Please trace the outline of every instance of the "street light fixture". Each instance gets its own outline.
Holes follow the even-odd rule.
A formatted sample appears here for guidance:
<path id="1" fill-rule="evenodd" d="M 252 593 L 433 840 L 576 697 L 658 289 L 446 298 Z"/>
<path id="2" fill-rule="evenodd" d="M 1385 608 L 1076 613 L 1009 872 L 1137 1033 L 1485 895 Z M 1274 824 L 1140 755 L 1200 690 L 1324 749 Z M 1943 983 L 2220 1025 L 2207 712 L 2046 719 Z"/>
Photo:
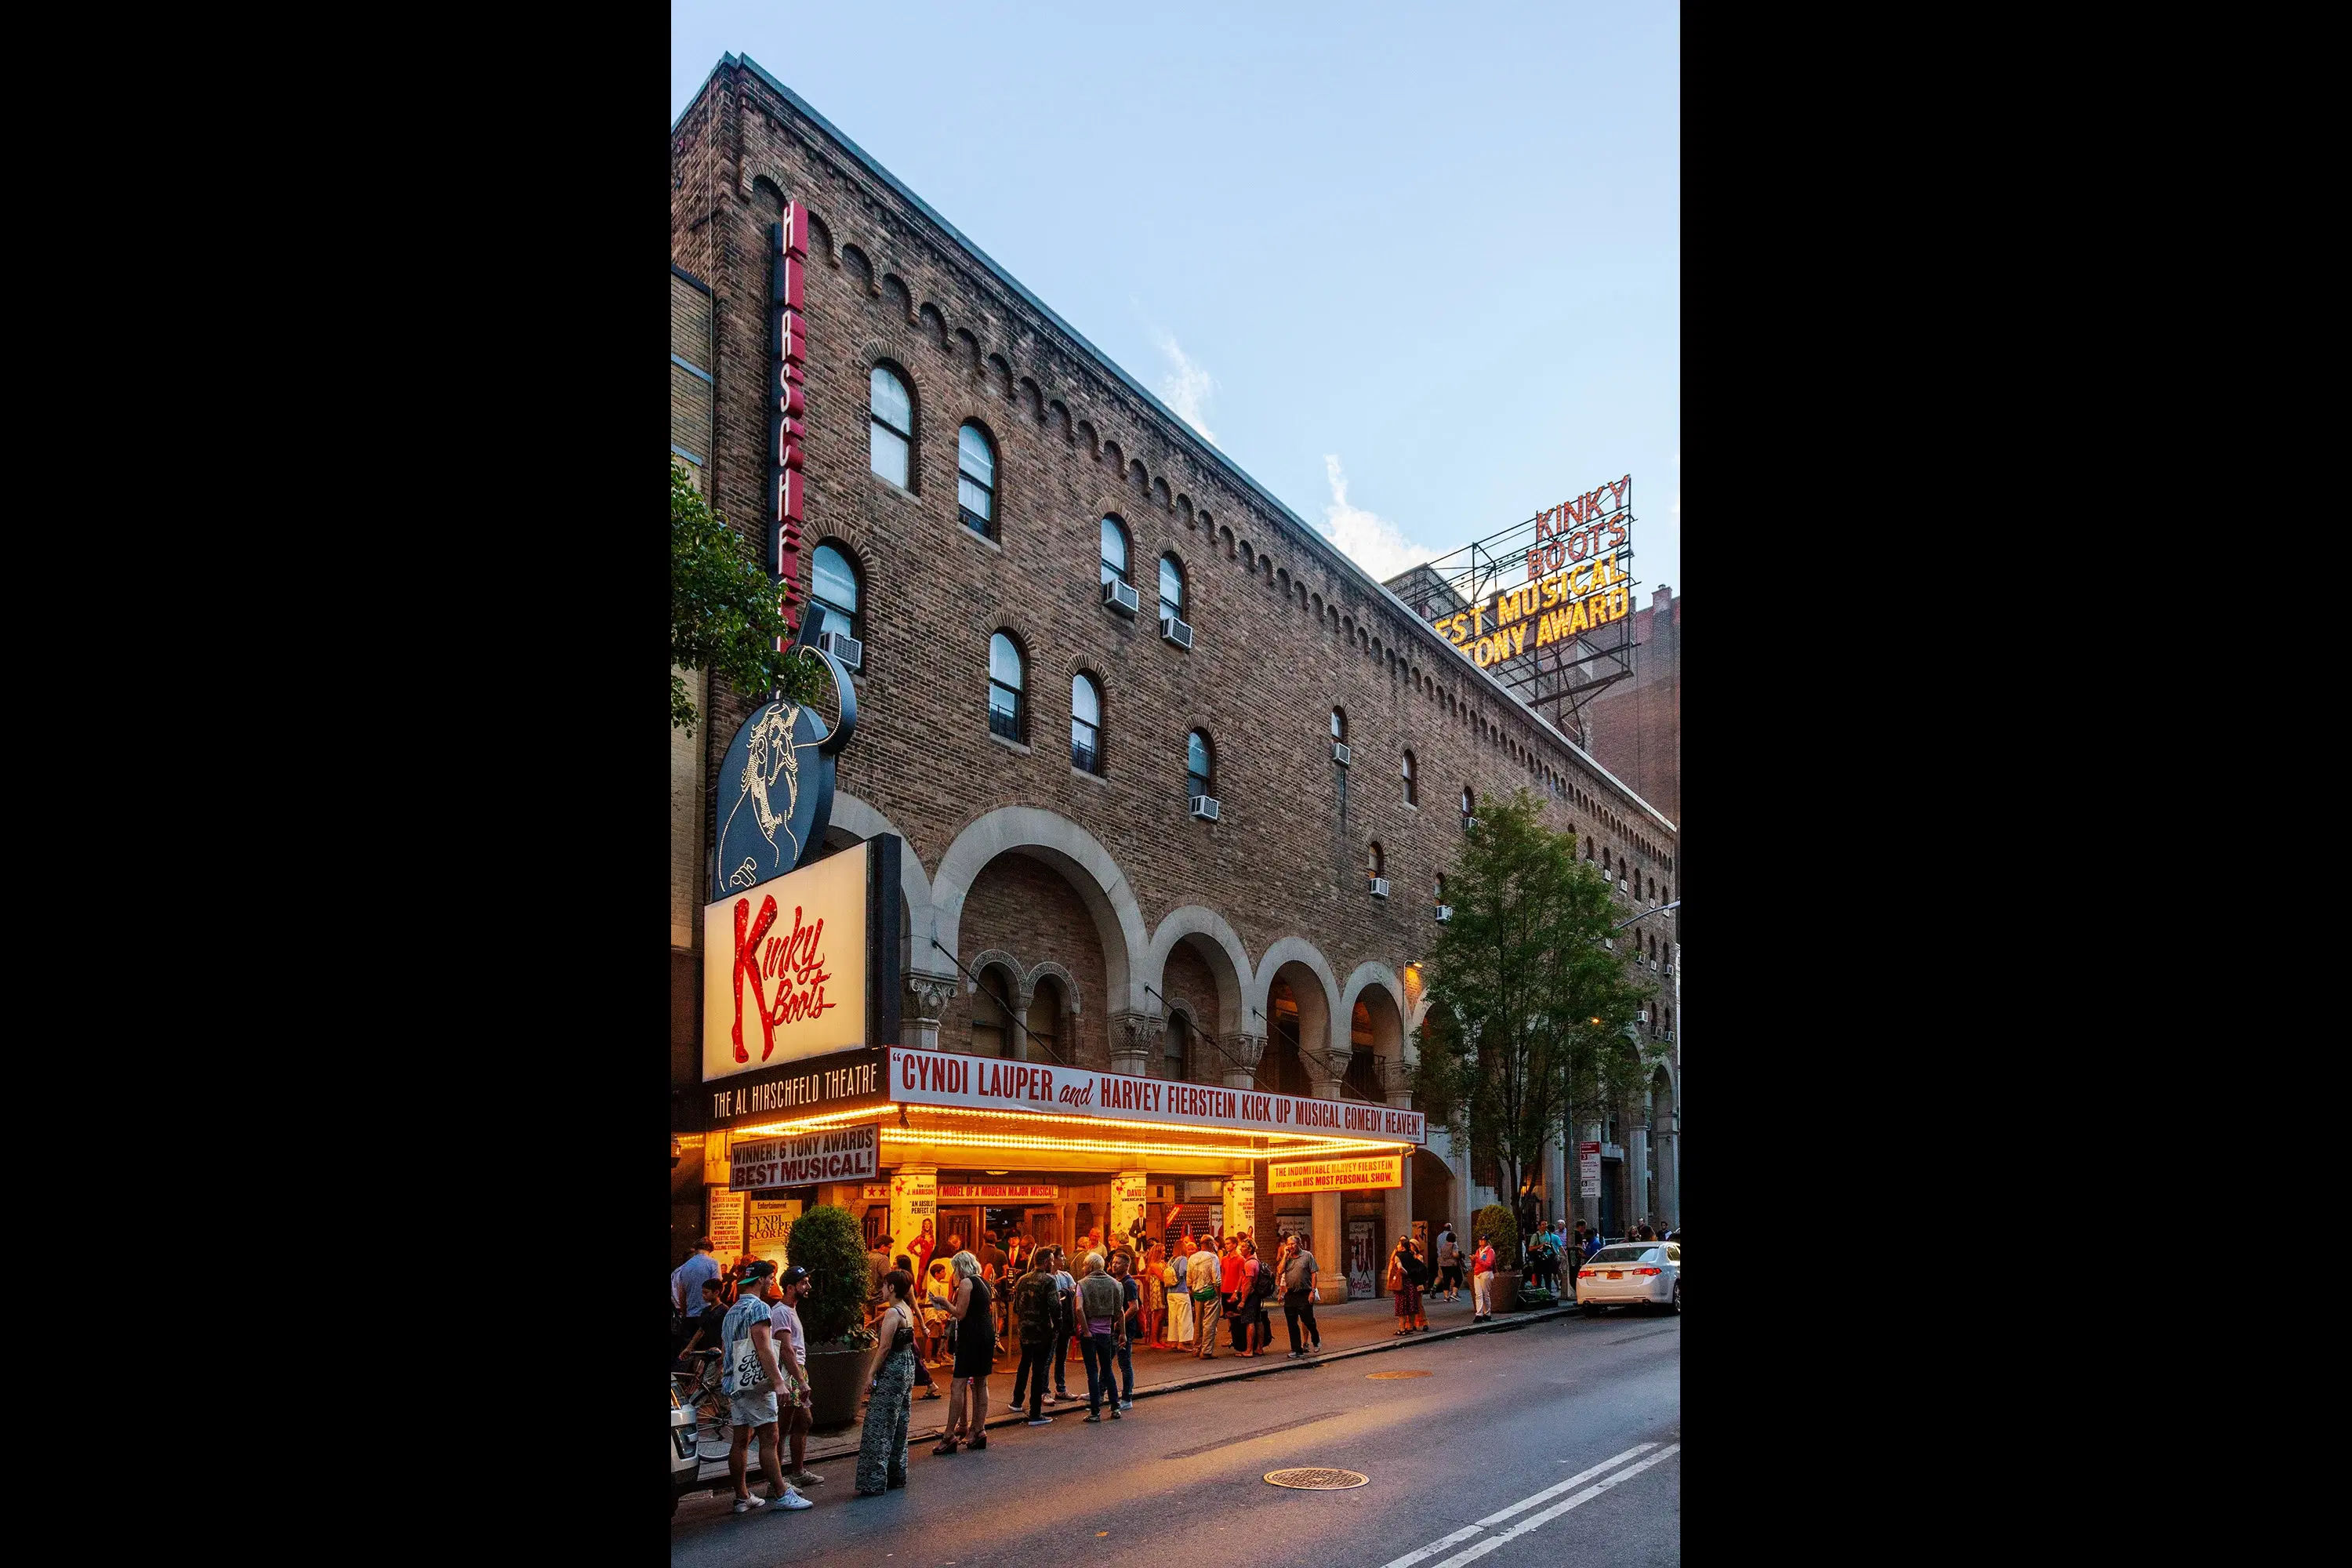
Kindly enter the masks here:
<path id="1" fill-rule="evenodd" d="M 1681 900 L 1678 899 L 1671 902 L 1637 914 L 1619 923 L 1612 928 L 1612 933 L 1652 915 L 1664 913 L 1678 908 Z"/>

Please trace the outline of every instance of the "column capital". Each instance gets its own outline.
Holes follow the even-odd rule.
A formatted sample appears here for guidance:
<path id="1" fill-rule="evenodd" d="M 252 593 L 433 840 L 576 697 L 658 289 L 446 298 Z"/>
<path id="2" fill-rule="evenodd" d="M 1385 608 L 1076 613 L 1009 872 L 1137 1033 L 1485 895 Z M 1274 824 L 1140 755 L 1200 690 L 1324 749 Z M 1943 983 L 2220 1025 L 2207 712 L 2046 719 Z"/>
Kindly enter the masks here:
<path id="1" fill-rule="evenodd" d="M 905 988 L 916 1016 L 936 1024 L 955 994 L 957 977 L 908 970 L 904 978 Z"/>
<path id="2" fill-rule="evenodd" d="M 1133 1076 L 1147 1076 L 1153 1050 L 1165 1026 L 1157 1012 L 1120 1011 L 1109 1014 L 1109 1039 L 1110 1070 Z"/>
<path id="3" fill-rule="evenodd" d="M 1267 1043 L 1267 1036 L 1243 1032 L 1222 1037 L 1220 1042 L 1224 1053 L 1222 1068 L 1223 1082 L 1226 1088 L 1246 1091 L 1255 1086 L 1255 1074 Z"/>

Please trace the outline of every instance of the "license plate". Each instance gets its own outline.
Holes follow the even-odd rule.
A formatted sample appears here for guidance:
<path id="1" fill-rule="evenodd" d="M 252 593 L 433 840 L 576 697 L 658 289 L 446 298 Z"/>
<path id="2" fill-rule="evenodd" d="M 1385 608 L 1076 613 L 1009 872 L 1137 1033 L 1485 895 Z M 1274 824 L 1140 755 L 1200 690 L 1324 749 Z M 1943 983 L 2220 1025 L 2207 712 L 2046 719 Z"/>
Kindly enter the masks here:
<path id="1" fill-rule="evenodd" d="M 1605 1277 L 1610 1279 L 1617 1279 L 1622 1278 L 1622 1271 L 1612 1270 L 1613 1271 L 1608 1271 Z"/>

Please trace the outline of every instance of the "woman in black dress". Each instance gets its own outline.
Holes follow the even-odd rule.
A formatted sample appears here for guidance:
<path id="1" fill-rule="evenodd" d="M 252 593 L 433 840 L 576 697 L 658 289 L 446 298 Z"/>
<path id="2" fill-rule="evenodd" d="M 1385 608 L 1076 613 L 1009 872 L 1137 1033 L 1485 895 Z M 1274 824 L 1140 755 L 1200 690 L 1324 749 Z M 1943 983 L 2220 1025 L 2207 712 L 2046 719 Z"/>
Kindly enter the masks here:
<path id="1" fill-rule="evenodd" d="M 976 1258 L 969 1251 L 958 1251 L 950 1261 L 954 1288 L 948 1312 L 953 1342 L 953 1373 L 943 1440 L 931 1452 L 943 1458 L 958 1452 L 960 1436 L 974 1452 L 984 1451 L 988 1385 L 995 1345 L 994 1326 L 989 1308 L 992 1295 Z"/>

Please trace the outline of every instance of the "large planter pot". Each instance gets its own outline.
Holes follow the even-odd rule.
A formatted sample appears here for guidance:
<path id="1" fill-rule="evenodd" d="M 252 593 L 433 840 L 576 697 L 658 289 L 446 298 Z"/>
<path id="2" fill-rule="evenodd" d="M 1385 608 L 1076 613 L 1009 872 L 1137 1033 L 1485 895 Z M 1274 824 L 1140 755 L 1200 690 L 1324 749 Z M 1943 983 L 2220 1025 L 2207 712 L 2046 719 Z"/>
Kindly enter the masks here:
<path id="1" fill-rule="evenodd" d="M 1517 1289 L 1522 1277 L 1521 1271 L 1517 1269 L 1497 1269 L 1493 1287 L 1493 1310 L 1497 1313 L 1518 1310 Z"/>
<path id="2" fill-rule="evenodd" d="M 878 1345 L 857 1349 L 812 1346 L 806 1357 L 811 1384 L 811 1421 L 813 1429 L 826 1430 L 845 1427 L 858 1419 L 861 1402 Z"/>

